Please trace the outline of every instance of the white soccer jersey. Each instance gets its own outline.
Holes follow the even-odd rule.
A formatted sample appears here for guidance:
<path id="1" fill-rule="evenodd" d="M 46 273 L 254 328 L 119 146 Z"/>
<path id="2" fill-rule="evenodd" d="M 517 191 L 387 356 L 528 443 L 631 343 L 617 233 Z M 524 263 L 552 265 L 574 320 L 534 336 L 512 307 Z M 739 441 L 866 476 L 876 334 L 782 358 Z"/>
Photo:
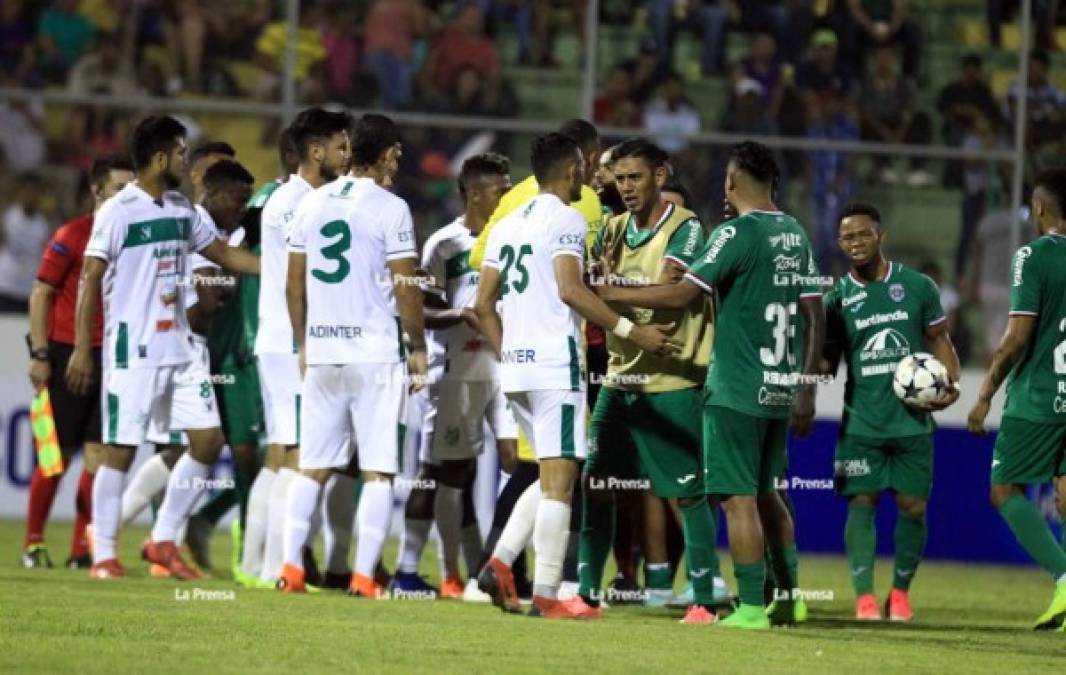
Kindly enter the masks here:
<path id="1" fill-rule="evenodd" d="M 388 262 L 405 258 L 417 259 L 411 214 L 406 202 L 379 186 L 371 179 L 345 176 L 317 189 L 301 203 L 289 234 L 289 251 L 306 254 L 306 364 L 313 365 L 367 363 L 393 363 L 404 359 L 402 332 L 396 308 Z"/>
<path id="2" fill-rule="evenodd" d="M 261 213 L 261 268 L 258 307 L 259 321 L 254 351 L 256 355 L 267 353 L 295 353 L 291 323 L 285 294 L 288 256 L 286 238 L 297 208 L 303 198 L 312 192 L 314 188 L 298 174 L 293 174 L 270 195 Z"/>
<path id="3" fill-rule="evenodd" d="M 553 266 L 554 257 L 561 255 L 573 256 L 583 264 L 587 222 L 582 215 L 553 195 L 542 194 L 531 199 L 499 222 L 491 234 L 483 264 L 499 270 L 503 333 L 501 379 L 505 393 L 552 389 L 557 390 L 584 391 L 585 385 L 580 356 L 581 334 L 581 316 L 560 299 Z"/>
<path id="4" fill-rule="evenodd" d="M 190 360 L 185 300 L 181 287 L 189 268 L 189 255 L 205 248 L 219 236 L 214 228 L 202 220 L 187 199 L 177 191 L 167 191 L 157 202 L 133 181 L 105 203 L 95 217 L 92 233 L 85 254 L 109 262 L 102 287 L 107 363 L 114 368 L 140 368 L 183 364 Z"/>
<path id="5" fill-rule="evenodd" d="M 431 235 L 424 245 L 422 264 L 433 279 L 434 287 L 430 292 L 442 293 L 450 309 L 471 307 L 475 304 L 480 272 L 471 268 L 468 259 L 476 238 L 465 225 L 461 217 Z M 463 321 L 451 327 L 432 331 L 434 339 L 440 343 L 444 352 L 444 377 L 464 381 L 487 381 L 498 379 L 497 360 L 490 344 Z"/>

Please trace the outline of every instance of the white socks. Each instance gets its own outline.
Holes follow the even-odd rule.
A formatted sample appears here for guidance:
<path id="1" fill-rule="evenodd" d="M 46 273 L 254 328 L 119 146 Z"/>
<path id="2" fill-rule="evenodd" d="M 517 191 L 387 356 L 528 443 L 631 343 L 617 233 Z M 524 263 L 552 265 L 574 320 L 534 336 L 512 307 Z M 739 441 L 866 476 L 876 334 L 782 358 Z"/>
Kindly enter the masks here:
<path id="1" fill-rule="evenodd" d="M 277 473 L 274 470 L 264 467 L 258 473 L 249 493 L 241 564 L 241 571 L 250 576 L 258 577 L 262 571 L 264 547 L 266 538 L 266 531 L 268 520 L 269 498 L 272 485 Z"/>
<path id="2" fill-rule="evenodd" d="M 538 506 L 541 501 L 541 489 L 539 480 L 529 486 L 518 499 L 494 549 L 492 556 L 510 566 L 528 544 L 533 533 L 538 514 Z"/>
<path id="3" fill-rule="evenodd" d="M 120 520 L 123 487 L 126 475 L 124 472 L 102 465 L 97 470 L 93 485 L 92 500 L 93 550 L 93 561 L 96 563 L 116 558 L 116 543 Z"/>
<path id="4" fill-rule="evenodd" d="M 458 562 L 462 531 L 462 524 L 463 510 L 462 506 L 463 492 L 461 488 L 457 488 L 438 483 L 434 501 L 434 512 L 441 543 L 441 557 L 446 577 L 458 576 L 459 572 Z"/>
<path id="5" fill-rule="evenodd" d="M 170 541 L 180 544 L 179 534 L 183 529 L 183 523 L 192 509 L 196 501 L 206 490 L 206 479 L 210 470 L 210 466 L 193 459 L 187 451 L 179 459 L 175 465 L 168 482 L 164 499 L 150 538 L 155 542 Z"/>
<path id="6" fill-rule="evenodd" d="M 392 509 L 392 484 L 388 481 L 373 480 L 364 482 L 357 511 L 358 537 L 355 567 L 354 572 L 373 579 L 376 566 L 380 559 L 382 549 L 388 533 Z"/>
<path id="7" fill-rule="evenodd" d="M 326 572 L 336 574 L 350 574 L 349 555 L 355 512 L 355 501 L 356 479 L 348 475 L 333 473 L 324 486 L 322 505 L 323 518 L 325 525 L 323 532 Z"/>
<path id="8" fill-rule="evenodd" d="M 294 470 L 284 467 L 279 469 L 272 484 L 269 499 L 266 541 L 265 545 L 263 562 L 260 578 L 266 581 L 273 581 L 277 579 L 281 571 L 283 555 L 285 520 L 288 488 L 291 481 L 297 474 Z"/>
<path id="9" fill-rule="evenodd" d="M 569 526 L 571 514 L 570 504 L 548 499 L 542 499 L 537 510 L 535 530 L 533 535 L 536 558 L 534 580 L 534 595 L 552 599 L 557 598 L 569 534 Z"/>
<path id="10" fill-rule="evenodd" d="M 432 520 L 422 519 L 414 519 L 406 518 L 402 541 L 400 545 L 400 552 L 397 564 L 397 571 L 405 573 L 417 573 L 422 553 L 427 541 L 432 524 Z"/>
<path id="11" fill-rule="evenodd" d="M 291 479 L 288 490 L 284 534 L 283 563 L 303 569 L 302 550 L 304 545 L 308 540 L 312 516 L 318 510 L 321 487 L 318 482 L 302 474 L 298 474 Z"/>
<path id="12" fill-rule="evenodd" d="M 162 494 L 166 488 L 170 474 L 170 470 L 166 465 L 160 454 L 155 454 L 140 466 L 131 478 L 127 489 L 121 495 L 121 526 L 127 526 L 149 505 L 156 496 Z"/>

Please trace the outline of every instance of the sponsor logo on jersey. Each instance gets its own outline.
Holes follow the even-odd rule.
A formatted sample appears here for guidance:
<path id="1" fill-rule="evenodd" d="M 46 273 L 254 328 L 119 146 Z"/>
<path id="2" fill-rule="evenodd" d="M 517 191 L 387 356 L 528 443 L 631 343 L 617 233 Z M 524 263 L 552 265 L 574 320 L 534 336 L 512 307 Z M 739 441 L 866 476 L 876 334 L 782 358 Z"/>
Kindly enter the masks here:
<path id="1" fill-rule="evenodd" d="M 735 237 L 736 231 L 735 226 L 729 225 L 720 228 L 718 235 L 710 247 L 703 261 L 709 263 L 715 262 L 722 249 L 728 241 Z"/>
<path id="2" fill-rule="evenodd" d="M 909 313 L 904 310 L 897 310 L 890 313 L 877 313 L 863 319 L 855 319 L 855 328 L 861 330 L 870 327 L 892 322 L 909 320 Z"/>
<path id="3" fill-rule="evenodd" d="M 696 248 L 702 228 L 698 220 L 694 219 L 690 219 L 687 223 L 689 230 L 685 244 L 683 248 L 683 253 L 687 256 L 693 256 L 696 252 Z"/>
<path id="4" fill-rule="evenodd" d="M 860 459 L 838 460 L 834 462 L 835 476 L 855 477 L 870 475 L 871 469 L 868 462 L 864 457 Z"/>
<path id="5" fill-rule="evenodd" d="M 536 350 L 532 349 L 514 349 L 512 350 L 503 350 L 501 363 L 536 363 Z"/>
<path id="6" fill-rule="evenodd" d="M 842 298 L 841 303 L 842 308 L 846 309 L 850 307 L 853 313 L 857 312 L 862 306 L 864 301 L 868 296 L 867 291 L 862 291 L 857 294 Z"/>
<path id="7" fill-rule="evenodd" d="M 891 359 L 899 360 L 911 352 L 909 343 L 905 336 L 894 328 L 887 327 L 877 332 L 867 340 L 860 351 L 860 361 Z"/>
<path id="8" fill-rule="evenodd" d="M 355 339 L 362 337 L 362 330 L 361 326 L 346 325 L 314 325 L 308 327 L 308 337 L 321 338 Z"/>
<path id="9" fill-rule="evenodd" d="M 771 247 L 777 248 L 779 247 L 787 251 L 791 250 L 794 247 L 798 247 L 802 246 L 802 238 L 799 234 L 793 233 L 780 233 L 769 237 L 768 241 Z"/>
<path id="10" fill-rule="evenodd" d="M 584 244 L 584 238 L 580 235 L 567 233 L 559 236 L 558 243 L 563 246 L 578 246 Z"/>
<path id="11" fill-rule="evenodd" d="M 789 407 L 793 404 L 794 394 L 790 391 L 777 392 L 769 390 L 765 387 L 761 387 L 758 393 L 758 402 L 760 406 L 777 407 Z"/>
<path id="12" fill-rule="evenodd" d="M 1032 248 L 1029 246 L 1024 246 L 1018 250 L 1015 256 L 1013 271 L 1013 286 L 1017 287 L 1022 285 L 1023 281 L 1023 273 L 1025 261 L 1032 253 Z"/>
<path id="13" fill-rule="evenodd" d="M 905 291 L 903 285 L 899 283 L 894 283 L 889 285 L 889 295 L 892 300 L 898 303 L 902 301 L 905 297 Z"/>
<path id="14" fill-rule="evenodd" d="M 801 260 L 799 256 L 790 256 L 783 254 L 778 254 L 773 260 L 775 272 L 799 272 L 801 268 Z"/>

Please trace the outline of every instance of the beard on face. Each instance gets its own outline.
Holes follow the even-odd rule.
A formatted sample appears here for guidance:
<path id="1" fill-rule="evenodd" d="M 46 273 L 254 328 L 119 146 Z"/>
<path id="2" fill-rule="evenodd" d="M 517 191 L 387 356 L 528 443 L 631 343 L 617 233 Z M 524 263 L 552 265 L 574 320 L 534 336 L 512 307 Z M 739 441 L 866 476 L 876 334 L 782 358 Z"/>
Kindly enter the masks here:
<path id="1" fill-rule="evenodd" d="M 618 190 L 616 185 L 613 181 L 603 185 L 599 193 L 599 197 L 602 204 L 608 208 L 613 214 L 617 215 L 626 211 L 626 207 Z"/>

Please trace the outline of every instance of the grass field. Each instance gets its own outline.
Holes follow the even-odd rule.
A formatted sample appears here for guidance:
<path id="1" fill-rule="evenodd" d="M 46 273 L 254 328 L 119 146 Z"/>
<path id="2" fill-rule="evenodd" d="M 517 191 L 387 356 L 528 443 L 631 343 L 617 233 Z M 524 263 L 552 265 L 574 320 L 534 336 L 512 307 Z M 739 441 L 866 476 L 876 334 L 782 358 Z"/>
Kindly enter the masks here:
<path id="1" fill-rule="evenodd" d="M 808 555 L 801 558 L 801 587 L 834 592 L 833 601 L 811 602 L 811 620 L 802 627 L 752 634 L 705 626 L 679 626 L 680 611 L 611 608 L 600 623 L 550 622 L 502 614 L 491 606 L 442 601 L 368 601 L 331 593 L 297 596 L 236 588 L 228 577 L 189 583 L 149 578 L 136 553 L 144 531 L 124 532 L 121 555 L 131 575 L 123 581 L 92 581 L 84 571 L 22 569 L 16 563 L 22 523 L 0 522 L 0 541 L 5 542 L 0 571 L 0 670 L 20 672 L 128 673 L 153 671 L 218 673 L 259 671 L 296 672 L 711 672 L 751 672 L 1066 673 L 1066 633 L 1035 633 L 1027 627 L 1049 602 L 1052 586 L 1047 575 L 1033 568 L 985 567 L 924 563 L 911 593 L 918 618 L 913 624 L 860 624 L 850 620 L 852 597 L 843 559 Z M 48 531 L 56 563 L 65 558 L 70 527 L 56 523 Z M 178 595 L 233 590 L 231 600 L 178 599 Z M 228 540 L 219 532 L 214 551 L 216 566 L 229 558 Z M 882 594 L 889 584 L 890 566 L 886 560 L 878 568 L 877 587 Z M 425 556 L 427 573 L 435 563 L 435 556 Z M 396 559 L 391 545 L 385 560 Z"/>

